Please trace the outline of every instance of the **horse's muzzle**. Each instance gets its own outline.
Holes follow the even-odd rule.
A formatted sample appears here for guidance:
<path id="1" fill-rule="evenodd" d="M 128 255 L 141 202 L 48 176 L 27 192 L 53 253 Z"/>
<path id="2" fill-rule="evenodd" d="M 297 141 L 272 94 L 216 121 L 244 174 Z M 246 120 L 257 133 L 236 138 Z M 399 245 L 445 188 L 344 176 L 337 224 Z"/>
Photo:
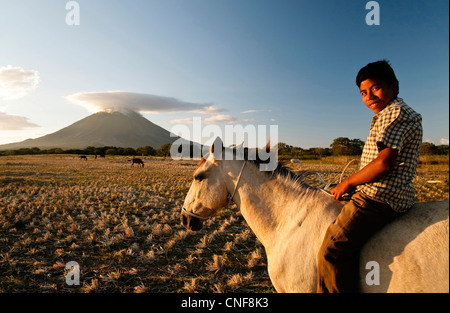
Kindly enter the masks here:
<path id="1" fill-rule="evenodd" d="M 189 230 L 196 231 L 198 231 L 202 229 L 203 223 L 201 220 L 195 217 L 188 215 L 184 213 L 181 213 L 181 222 L 184 227 Z"/>

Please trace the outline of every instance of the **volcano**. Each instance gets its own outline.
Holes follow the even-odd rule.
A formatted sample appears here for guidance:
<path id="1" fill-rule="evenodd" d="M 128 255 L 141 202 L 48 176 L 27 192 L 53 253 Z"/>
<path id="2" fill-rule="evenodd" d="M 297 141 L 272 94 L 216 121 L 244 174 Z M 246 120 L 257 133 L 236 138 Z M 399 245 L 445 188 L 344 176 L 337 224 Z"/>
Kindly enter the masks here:
<path id="1" fill-rule="evenodd" d="M 41 149 L 61 148 L 62 149 L 83 149 L 89 146 L 99 147 L 108 146 L 136 148 L 146 146 L 150 146 L 157 150 L 164 144 L 172 143 L 180 137 L 170 137 L 170 132 L 161 127 L 156 125 L 138 113 L 130 111 L 125 113 L 119 112 L 98 112 L 78 121 L 73 124 L 58 131 L 35 139 L 28 139 L 24 141 L 10 144 L 0 145 L 0 150 L 6 150 L 37 147 Z"/>

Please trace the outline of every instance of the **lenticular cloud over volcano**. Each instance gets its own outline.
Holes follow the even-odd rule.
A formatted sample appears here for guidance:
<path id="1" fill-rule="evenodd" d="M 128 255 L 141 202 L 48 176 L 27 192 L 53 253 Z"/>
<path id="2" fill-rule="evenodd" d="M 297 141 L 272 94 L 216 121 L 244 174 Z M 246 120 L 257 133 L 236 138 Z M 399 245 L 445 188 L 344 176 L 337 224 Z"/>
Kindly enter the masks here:
<path id="1" fill-rule="evenodd" d="M 181 111 L 194 112 L 204 114 L 210 114 L 222 112 L 225 110 L 213 106 L 211 103 L 201 104 L 182 101 L 175 98 L 160 96 L 156 95 L 136 93 L 121 91 L 107 91 L 105 92 L 82 92 L 67 96 L 66 98 L 73 103 L 84 107 L 91 112 L 110 111 L 126 112 L 131 111 L 145 113 L 180 112 Z"/>

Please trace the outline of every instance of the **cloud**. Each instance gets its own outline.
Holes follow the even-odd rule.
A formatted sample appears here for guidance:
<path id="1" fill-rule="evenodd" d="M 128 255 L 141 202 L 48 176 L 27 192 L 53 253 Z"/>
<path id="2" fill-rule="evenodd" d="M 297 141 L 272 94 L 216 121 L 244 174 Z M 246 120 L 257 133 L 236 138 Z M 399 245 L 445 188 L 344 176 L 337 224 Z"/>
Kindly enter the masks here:
<path id="1" fill-rule="evenodd" d="M 0 68 L 0 99 L 8 100 L 17 99 L 26 96 L 28 93 L 37 88 L 40 79 L 39 74 L 37 71 L 30 70 L 28 71 L 20 67 L 15 67 L 8 65 Z"/>
<path id="2" fill-rule="evenodd" d="M 214 116 L 208 117 L 201 120 L 201 123 L 208 124 L 214 124 L 225 123 L 230 124 L 245 123 L 247 124 L 254 123 L 254 119 L 243 119 L 239 120 L 236 118 L 232 116 L 228 115 L 216 115 Z M 187 117 L 189 118 L 185 118 L 175 119 L 170 121 L 171 124 L 185 124 L 192 125 L 193 123 L 193 118 L 191 117 Z"/>
<path id="3" fill-rule="evenodd" d="M 236 123 L 237 121 L 237 119 L 229 115 L 217 115 L 207 118 L 204 119 L 204 123 L 207 124 L 223 123 L 224 122 L 230 124 Z"/>
<path id="4" fill-rule="evenodd" d="M 440 144 L 445 145 L 449 145 L 449 139 L 441 138 L 440 143 Z"/>
<path id="5" fill-rule="evenodd" d="M 26 128 L 35 127 L 39 127 L 39 126 L 28 121 L 28 118 L 20 116 L 5 114 L 7 113 L 0 112 L 0 130 L 20 130 Z"/>
<path id="6" fill-rule="evenodd" d="M 201 120 L 201 123 L 208 124 L 225 123 L 232 124 L 237 122 L 238 120 L 235 118 L 229 115 L 215 115 L 217 116 L 213 116 L 205 118 Z M 193 124 L 193 118 L 191 117 L 187 117 L 189 118 L 184 118 L 176 119 L 169 121 L 173 124 Z"/>
<path id="7" fill-rule="evenodd" d="M 175 98 L 161 96 L 149 94 L 145 94 L 121 91 L 107 91 L 105 92 L 83 92 L 70 95 L 66 97 L 70 102 L 84 107 L 92 112 L 105 111 L 132 111 L 144 113 L 178 112 L 182 111 L 189 112 L 193 112 L 203 114 L 213 114 L 226 111 L 216 107 L 209 103 L 204 104 L 182 101 Z"/>
<path id="8" fill-rule="evenodd" d="M 193 118 L 183 118 L 179 119 L 175 119 L 170 121 L 171 124 L 193 124 Z"/>
<path id="9" fill-rule="evenodd" d="M 267 112 L 271 113 L 272 111 L 271 109 L 267 110 L 261 110 L 249 109 L 251 110 L 242 111 L 241 114 L 257 113 L 260 112 Z"/>

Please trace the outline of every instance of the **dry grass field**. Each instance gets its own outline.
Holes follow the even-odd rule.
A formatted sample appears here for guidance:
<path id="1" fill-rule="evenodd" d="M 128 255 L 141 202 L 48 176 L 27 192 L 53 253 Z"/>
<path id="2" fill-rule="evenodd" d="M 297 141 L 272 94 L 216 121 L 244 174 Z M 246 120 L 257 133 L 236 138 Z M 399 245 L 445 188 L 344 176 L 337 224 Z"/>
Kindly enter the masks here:
<path id="1" fill-rule="evenodd" d="M 0 292 L 124 292 L 128 293 L 151 292 L 275 292 L 267 275 L 264 249 L 255 237 L 233 204 L 206 222 L 201 232 L 188 232 L 180 225 L 180 209 L 191 182 L 198 161 L 173 161 L 169 159 L 144 158 L 145 168 L 131 167 L 126 157 L 89 158 L 84 161 L 73 155 L 40 155 L 36 156 L 0 156 Z M 436 159 L 422 160 L 415 182 L 418 190 L 417 201 L 449 199 L 449 174 L 448 157 Z M 319 170 L 325 180 L 336 183 L 349 158 L 328 158 L 321 161 L 303 162 L 302 169 Z M 76 261 L 81 268 L 80 285 L 66 285 L 66 262 Z M 356 170 L 356 164 L 347 168 L 346 175 Z M 292 170 L 298 170 L 300 165 L 294 164 Z"/>

